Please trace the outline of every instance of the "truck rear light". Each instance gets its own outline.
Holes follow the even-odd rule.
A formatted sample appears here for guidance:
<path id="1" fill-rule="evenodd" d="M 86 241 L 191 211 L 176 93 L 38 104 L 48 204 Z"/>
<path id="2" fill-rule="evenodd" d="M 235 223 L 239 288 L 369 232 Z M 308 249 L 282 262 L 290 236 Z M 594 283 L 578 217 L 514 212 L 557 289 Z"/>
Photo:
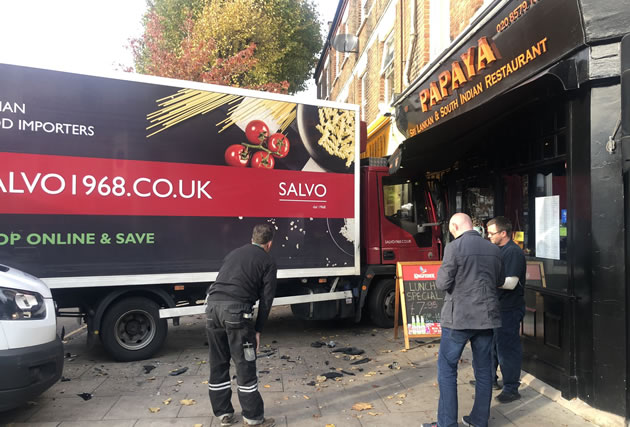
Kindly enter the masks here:
<path id="1" fill-rule="evenodd" d="M 38 293 L 6 288 L 0 288 L 0 320 L 21 320 L 42 319 L 46 317 L 46 308 L 44 298 Z"/>
<path id="2" fill-rule="evenodd" d="M 185 288 L 185 286 L 183 285 L 175 285 L 174 288 L 175 291 L 183 291 Z"/>
<path id="3" fill-rule="evenodd" d="M 327 279 L 325 278 L 320 278 L 318 281 L 318 283 L 323 284 L 323 283 L 327 283 Z"/>

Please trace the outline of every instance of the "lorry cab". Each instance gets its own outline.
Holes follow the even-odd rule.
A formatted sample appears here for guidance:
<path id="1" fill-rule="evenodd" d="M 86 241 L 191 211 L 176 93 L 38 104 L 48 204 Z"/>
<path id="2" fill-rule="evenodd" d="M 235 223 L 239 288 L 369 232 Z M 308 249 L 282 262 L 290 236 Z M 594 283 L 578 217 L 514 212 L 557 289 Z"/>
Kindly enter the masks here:
<path id="1" fill-rule="evenodd" d="M 382 327 L 391 327 L 394 322 L 395 288 L 395 268 L 397 262 L 412 261 L 439 261 L 442 257 L 442 227 L 444 223 L 443 204 L 434 188 L 434 181 L 422 177 L 415 180 L 389 175 L 388 160 L 384 158 L 369 158 L 362 161 L 361 172 L 361 258 L 367 285 L 366 306 L 367 312 L 374 323 Z"/>
<path id="2" fill-rule="evenodd" d="M 0 411 L 4 411 L 20 405 L 40 394 L 57 382 L 61 376 L 63 367 L 63 346 L 56 332 L 56 314 L 51 292 L 44 282 L 18 270 L 0 264 L 0 370 L 2 377 L 0 384 Z"/>

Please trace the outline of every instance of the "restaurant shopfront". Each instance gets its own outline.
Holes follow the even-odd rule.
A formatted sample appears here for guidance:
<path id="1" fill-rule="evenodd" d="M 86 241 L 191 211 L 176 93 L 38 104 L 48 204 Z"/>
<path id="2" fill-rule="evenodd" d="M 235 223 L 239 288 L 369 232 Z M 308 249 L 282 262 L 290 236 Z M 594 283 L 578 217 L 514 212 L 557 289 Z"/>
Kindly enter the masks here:
<path id="1" fill-rule="evenodd" d="M 622 142 L 630 133 L 630 71 L 622 78 L 623 70 L 630 70 L 630 41 L 623 39 L 630 17 L 630 3 L 626 0 L 518 0 L 494 2 L 446 52 L 396 100 L 396 126 L 407 138 L 390 158 L 390 168 L 396 177 L 427 180 L 446 237 L 448 219 L 454 212 L 465 212 L 482 223 L 497 215 L 506 215 L 515 226 L 514 240 L 524 249 L 528 263 L 528 277 L 525 289 L 527 311 L 522 325 L 523 369 L 563 392 L 564 398 L 579 398 L 596 407 L 628 418 L 628 274 L 629 182 L 626 166 L 630 157 L 630 138 L 624 147 Z"/>

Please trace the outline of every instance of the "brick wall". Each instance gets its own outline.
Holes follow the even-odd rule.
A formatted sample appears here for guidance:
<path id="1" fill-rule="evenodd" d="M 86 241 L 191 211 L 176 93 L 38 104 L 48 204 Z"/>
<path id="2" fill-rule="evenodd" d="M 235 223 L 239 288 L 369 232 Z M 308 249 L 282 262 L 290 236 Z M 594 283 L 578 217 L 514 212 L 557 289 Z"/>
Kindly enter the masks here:
<path id="1" fill-rule="evenodd" d="M 483 4 L 483 0 L 451 0 L 450 7 L 450 36 L 452 41 L 467 27 L 470 22 L 472 17 Z"/>

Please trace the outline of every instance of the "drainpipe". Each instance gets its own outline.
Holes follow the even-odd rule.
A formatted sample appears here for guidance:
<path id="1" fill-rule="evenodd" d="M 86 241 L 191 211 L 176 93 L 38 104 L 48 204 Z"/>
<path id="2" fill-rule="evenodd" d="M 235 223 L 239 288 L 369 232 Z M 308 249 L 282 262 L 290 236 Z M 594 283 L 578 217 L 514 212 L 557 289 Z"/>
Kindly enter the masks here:
<path id="1" fill-rule="evenodd" d="M 416 23 L 416 16 L 417 0 L 412 0 L 412 9 L 410 15 L 410 25 L 411 33 L 410 31 L 411 40 L 409 46 L 406 60 L 404 76 L 403 81 L 403 88 L 408 87 L 410 82 L 410 76 L 412 60 L 413 55 L 416 45 L 417 38 Z"/>

